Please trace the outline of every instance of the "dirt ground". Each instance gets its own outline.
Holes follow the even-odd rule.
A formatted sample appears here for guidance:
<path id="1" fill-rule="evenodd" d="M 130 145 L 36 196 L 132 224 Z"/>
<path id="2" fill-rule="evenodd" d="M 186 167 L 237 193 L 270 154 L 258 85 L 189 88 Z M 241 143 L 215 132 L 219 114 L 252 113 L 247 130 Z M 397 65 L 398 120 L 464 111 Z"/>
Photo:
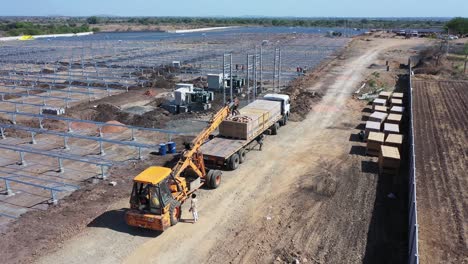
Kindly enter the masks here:
<path id="1" fill-rule="evenodd" d="M 467 206 L 468 198 L 466 192 L 468 185 L 466 174 L 468 166 L 467 148 L 468 144 L 468 118 L 467 114 L 468 90 L 468 81 L 450 81 L 434 80 L 423 76 L 417 78 L 413 81 L 414 95 L 414 108 L 416 167 L 419 237 L 419 254 L 421 258 L 421 263 L 468 263 L 467 245 L 468 229 L 466 218 L 468 213 Z"/>
<path id="2" fill-rule="evenodd" d="M 362 117 L 366 103 L 352 99 L 351 95 L 372 72 L 369 66 L 373 63 L 380 63 L 385 55 L 403 63 L 408 59 L 409 49 L 426 44 L 426 40 L 373 39 L 369 41 L 356 38 L 351 43 L 343 55 L 323 67 L 318 75 L 302 87 L 306 93 L 321 93 L 321 100 L 305 101 L 313 105 L 311 112 L 300 122 L 291 122 L 280 130 L 278 136 L 266 137 L 263 151 L 252 151 L 248 153 L 247 160 L 238 170 L 223 172 L 223 184 L 216 190 L 199 190 L 200 222 L 191 225 L 188 207 L 184 207 L 183 222 L 163 233 L 158 233 L 127 227 L 123 220 L 124 208 L 128 207 L 130 176 L 120 183 L 118 192 L 106 191 L 92 198 L 107 197 L 96 207 L 86 199 L 80 208 L 90 208 L 79 221 L 73 222 L 73 218 L 47 222 L 56 226 L 44 231 L 63 230 L 73 230 L 66 235 L 48 236 L 44 239 L 30 228 L 22 231 L 20 222 L 12 231 L 2 235 L 0 242 L 1 253 L 7 263 L 27 262 L 46 263 L 261 263 L 269 262 L 348 263 L 405 263 L 406 253 L 403 231 L 376 234 L 373 224 L 376 207 L 392 207 L 392 201 L 382 199 L 387 193 L 379 193 L 378 185 L 382 180 L 376 172 L 376 159 L 364 156 L 364 144 L 357 141 L 355 135 L 363 124 Z M 127 167 L 124 174 L 133 176 L 149 163 L 136 165 L 135 170 Z M 42 241 L 40 243 L 17 243 L 17 236 L 22 236 L 23 241 Z M 398 56 L 390 51 L 396 47 L 404 51 Z M 78 213 L 70 207 L 69 212 L 74 215 Z M 24 251 L 25 244 L 31 245 Z"/>

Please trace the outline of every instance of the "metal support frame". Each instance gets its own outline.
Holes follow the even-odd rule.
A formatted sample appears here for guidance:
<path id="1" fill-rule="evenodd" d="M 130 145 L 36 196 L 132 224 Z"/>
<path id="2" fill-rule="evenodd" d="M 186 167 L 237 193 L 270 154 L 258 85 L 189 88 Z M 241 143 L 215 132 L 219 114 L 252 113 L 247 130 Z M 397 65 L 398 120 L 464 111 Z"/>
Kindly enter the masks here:
<path id="1" fill-rule="evenodd" d="M 3 180 L 6 188 L 5 195 L 15 195 L 10 185 L 10 182 L 14 182 L 14 183 L 26 185 L 50 191 L 50 198 L 51 196 L 50 202 L 55 205 L 58 203 L 57 193 L 67 191 L 59 187 L 66 187 L 74 189 L 79 189 L 79 186 L 68 184 L 50 180 L 42 179 L 35 177 L 27 176 L 9 172 L 0 171 L 0 173 L 10 175 L 7 177 L 0 176 L 0 180 Z M 62 186 L 50 187 L 45 185 L 33 183 L 22 180 L 16 178 L 25 178 L 30 179 L 36 181 L 41 181 L 47 184 L 47 183 L 56 185 L 58 184 Z"/>
<path id="2" fill-rule="evenodd" d="M 222 65 L 223 71 L 223 104 L 226 104 L 226 73 L 229 72 L 230 74 L 229 78 L 230 82 L 230 99 L 232 102 L 233 98 L 233 93 L 232 88 L 233 90 L 232 70 L 232 53 L 226 54 L 225 52 L 223 55 L 223 67 Z"/>
<path id="3" fill-rule="evenodd" d="M 154 128 L 150 128 L 131 126 L 120 124 L 109 124 L 107 123 L 88 120 L 77 119 L 60 116 L 48 115 L 29 113 L 23 112 L 19 113 L 8 111 L 0 110 L 0 114 L 6 114 L 10 115 L 14 125 L 16 122 L 16 115 L 38 118 L 55 120 L 64 121 L 68 123 L 67 127 L 71 130 L 70 124 L 71 122 L 91 124 L 98 126 L 109 126 L 120 127 L 128 129 L 132 129 L 142 131 L 146 131 L 157 132 L 165 134 L 182 135 L 194 135 L 194 133 L 183 133 L 171 130 L 158 129 Z"/>
<path id="4" fill-rule="evenodd" d="M 112 166 L 115 162 L 95 158 L 85 157 L 70 154 L 66 153 L 61 153 L 41 150 L 30 148 L 6 144 L 1 144 L 0 149 L 4 149 L 12 151 L 19 152 L 21 161 L 20 160 L 19 165 L 27 166 L 27 165 L 24 159 L 24 153 L 27 153 L 55 158 L 60 158 L 65 160 L 69 160 L 79 162 L 86 163 L 94 165 L 101 167 L 101 172 L 104 171 L 103 166 L 108 168 Z M 105 178 L 105 174 L 101 174 L 101 178 Z"/>
<path id="5" fill-rule="evenodd" d="M 155 145 L 140 143 L 133 141 L 122 141 L 104 138 L 105 137 L 85 136 L 87 135 L 74 134 L 70 132 L 62 132 L 49 130 L 45 129 L 33 128 L 15 125 L 4 124 L 0 124 L 0 128 L 4 129 L 7 128 L 17 130 L 26 131 L 31 133 L 33 145 L 37 143 L 36 142 L 33 135 L 38 134 L 46 134 L 58 136 L 63 137 L 64 141 L 63 148 L 67 150 L 70 149 L 68 142 L 68 138 L 74 138 L 81 139 L 90 140 L 98 142 L 100 151 L 99 154 L 104 157 L 105 153 L 103 142 L 107 143 L 126 146 L 133 147 L 149 149 L 157 149 L 160 145 Z M 139 154 L 139 159 L 141 159 L 141 150 Z"/>

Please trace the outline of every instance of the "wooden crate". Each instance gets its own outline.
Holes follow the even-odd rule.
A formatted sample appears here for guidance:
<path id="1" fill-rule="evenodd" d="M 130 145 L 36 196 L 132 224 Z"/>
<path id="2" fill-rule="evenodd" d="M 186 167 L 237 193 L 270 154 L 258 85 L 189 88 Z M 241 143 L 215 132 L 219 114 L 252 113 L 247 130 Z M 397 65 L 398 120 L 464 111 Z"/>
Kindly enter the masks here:
<path id="1" fill-rule="evenodd" d="M 402 116 L 401 114 L 389 114 L 386 121 L 388 123 L 400 125 L 401 124 Z"/>
<path id="2" fill-rule="evenodd" d="M 401 107 L 403 106 L 403 102 L 402 99 L 392 98 L 390 101 L 391 107 L 395 106 L 399 106 Z"/>
<path id="3" fill-rule="evenodd" d="M 399 134 L 389 134 L 386 138 L 384 144 L 384 145 L 398 148 L 398 149 L 401 153 L 401 149 L 403 141 L 403 135 Z"/>
<path id="4" fill-rule="evenodd" d="M 378 162 L 379 166 L 379 170 L 381 174 L 389 174 L 394 175 L 398 174 L 400 166 L 400 154 L 398 148 L 383 145 L 379 154 L 379 158 Z"/>
<path id="5" fill-rule="evenodd" d="M 382 124 L 378 122 L 368 121 L 367 120 L 365 130 L 366 138 L 367 138 L 370 132 L 381 132 L 381 128 Z"/>
<path id="6" fill-rule="evenodd" d="M 378 98 L 374 99 L 374 100 L 372 104 L 373 108 L 374 111 L 375 109 L 375 107 L 378 106 L 386 106 L 387 104 L 387 100 Z"/>
<path id="7" fill-rule="evenodd" d="M 404 96 L 403 93 L 393 93 L 392 96 L 392 98 L 401 99 L 403 99 Z"/>
<path id="8" fill-rule="evenodd" d="M 377 112 L 372 113 L 369 118 L 369 121 L 378 122 L 382 123 L 386 120 L 387 116 L 387 114 L 385 113 L 380 112 L 376 111 Z"/>
<path id="9" fill-rule="evenodd" d="M 368 155 L 375 156 L 379 156 L 381 146 L 383 145 L 384 141 L 384 133 L 378 132 L 370 132 L 368 137 L 367 139 L 366 154 Z"/>
<path id="10" fill-rule="evenodd" d="M 395 124 L 388 123 L 384 123 L 383 131 L 387 137 L 390 134 L 399 134 L 400 132 L 399 125 Z"/>
<path id="11" fill-rule="evenodd" d="M 392 94 L 392 92 L 388 92 L 382 91 L 381 93 L 380 91 L 378 98 L 388 100 L 391 98 Z"/>
<path id="12" fill-rule="evenodd" d="M 252 130 L 253 123 L 252 121 L 247 123 L 228 120 L 225 120 L 220 124 L 219 129 L 219 135 L 223 136 L 224 137 L 240 139 L 247 139 L 251 137 L 253 133 L 253 128 Z"/>
<path id="13" fill-rule="evenodd" d="M 237 139 L 250 139 L 262 131 L 268 129 L 269 123 L 273 118 L 277 118 L 281 113 L 281 102 L 277 101 L 257 100 L 240 109 L 240 115 L 231 117 L 221 123 L 219 127 L 219 135 L 225 137 Z"/>
<path id="14" fill-rule="evenodd" d="M 375 112 L 379 112 L 386 113 L 388 112 L 388 107 L 384 106 L 375 105 L 377 106 L 373 107 L 373 111 Z"/>
<path id="15" fill-rule="evenodd" d="M 398 106 L 392 106 L 390 110 L 390 113 L 397 114 L 403 114 L 404 110 L 404 107 Z"/>

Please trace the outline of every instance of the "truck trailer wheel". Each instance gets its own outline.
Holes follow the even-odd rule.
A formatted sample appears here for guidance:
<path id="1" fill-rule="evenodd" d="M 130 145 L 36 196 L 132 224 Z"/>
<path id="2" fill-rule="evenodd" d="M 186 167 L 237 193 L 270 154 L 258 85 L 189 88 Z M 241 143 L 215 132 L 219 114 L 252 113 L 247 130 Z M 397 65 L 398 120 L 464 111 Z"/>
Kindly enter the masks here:
<path id="1" fill-rule="evenodd" d="M 222 172 L 218 170 L 209 170 L 206 176 L 206 183 L 209 188 L 213 189 L 217 189 L 221 182 L 221 176 Z"/>
<path id="2" fill-rule="evenodd" d="M 238 167 L 240 163 L 240 158 L 238 154 L 236 153 L 234 153 L 229 159 L 227 165 L 230 170 L 236 170 Z"/>
<path id="3" fill-rule="evenodd" d="M 280 122 L 281 127 L 282 126 L 285 126 L 287 124 L 288 120 L 288 116 L 286 115 L 284 115 L 284 116 Z"/>
<path id="4" fill-rule="evenodd" d="M 277 135 L 278 133 L 279 128 L 279 124 L 277 121 L 271 128 L 271 134 L 273 135 Z"/>
<path id="5" fill-rule="evenodd" d="M 239 163 L 242 164 L 246 159 L 246 150 L 243 148 L 238 151 L 239 159 Z"/>
<path id="6" fill-rule="evenodd" d="M 170 203 L 169 213 L 170 215 L 170 220 L 171 226 L 173 226 L 177 224 L 180 221 L 182 213 L 181 206 L 180 202 L 176 201 L 177 200 L 172 200 Z"/>

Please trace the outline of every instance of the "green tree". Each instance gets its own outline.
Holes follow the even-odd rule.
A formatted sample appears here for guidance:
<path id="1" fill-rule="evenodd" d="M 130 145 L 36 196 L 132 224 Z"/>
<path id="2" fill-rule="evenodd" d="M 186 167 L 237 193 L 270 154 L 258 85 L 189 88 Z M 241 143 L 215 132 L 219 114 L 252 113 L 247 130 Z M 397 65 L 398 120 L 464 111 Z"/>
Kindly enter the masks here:
<path id="1" fill-rule="evenodd" d="M 88 17 L 86 20 L 88 24 L 97 24 L 99 22 L 99 18 L 95 16 L 91 16 L 93 17 Z"/>
<path id="2" fill-rule="evenodd" d="M 452 19 L 446 23 L 445 28 L 449 30 L 450 32 L 451 33 L 456 34 L 460 34 L 465 35 L 463 34 L 468 34 L 468 18 L 457 17 Z"/>

